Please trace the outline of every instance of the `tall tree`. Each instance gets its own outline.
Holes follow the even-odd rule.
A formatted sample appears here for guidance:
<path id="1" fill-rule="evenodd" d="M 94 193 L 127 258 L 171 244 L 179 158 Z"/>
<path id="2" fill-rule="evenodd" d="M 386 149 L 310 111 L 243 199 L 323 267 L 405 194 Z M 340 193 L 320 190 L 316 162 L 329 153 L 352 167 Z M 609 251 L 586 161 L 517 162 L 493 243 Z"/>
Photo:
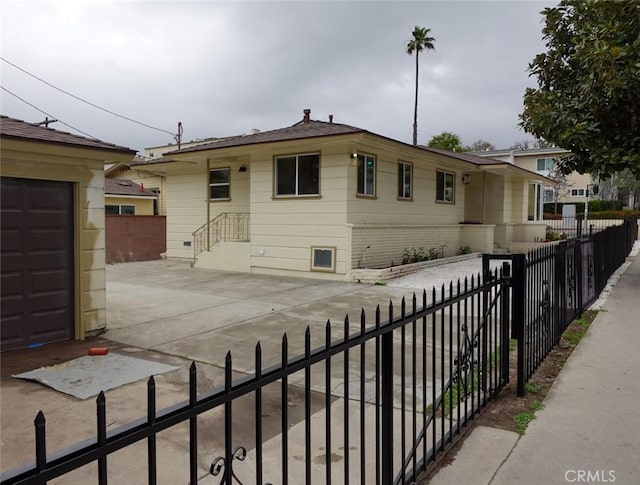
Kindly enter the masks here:
<path id="1" fill-rule="evenodd" d="M 413 145 L 417 145 L 417 117 L 418 95 L 419 63 L 419 53 L 426 49 L 427 50 L 435 50 L 434 44 L 435 40 L 434 38 L 429 36 L 430 31 L 431 30 L 423 27 L 415 26 L 412 34 L 414 38 L 407 42 L 406 51 L 411 56 L 415 51 L 415 91 L 414 112 L 413 135 Z"/>
<path id="2" fill-rule="evenodd" d="M 435 135 L 428 142 L 427 146 L 433 148 L 437 148 L 452 151 L 461 152 L 468 151 L 462 146 L 460 138 L 457 134 L 450 132 L 442 132 L 441 134 Z"/>
<path id="3" fill-rule="evenodd" d="M 627 168 L 640 177 L 640 78 L 637 71 L 640 64 L 640 1 L 605 1 L 563 0 L 558 6 L 544 10 L 545 24 L 542 32 L 548 52 L 536 56 L 529 66 L 530 74 L 537 78 L 538 89 L 528 88 L 524 96 L 524 110 L 520 117 L 522 127 L 528 132 L 572 152 L 573 156 L 563 160 L 562 169 L 566 174 L 574 170 L 583 173 L 593 172 L 605 176 Z"/>
<path id="4" fill-rule="evenodd" d="M 482 139 L 478 139 L 478 140 L 474 142 L 466 148 L 469 151 L 490 151 L 495 149 L 495 146 L 491 143 L 487 141 Z"/>

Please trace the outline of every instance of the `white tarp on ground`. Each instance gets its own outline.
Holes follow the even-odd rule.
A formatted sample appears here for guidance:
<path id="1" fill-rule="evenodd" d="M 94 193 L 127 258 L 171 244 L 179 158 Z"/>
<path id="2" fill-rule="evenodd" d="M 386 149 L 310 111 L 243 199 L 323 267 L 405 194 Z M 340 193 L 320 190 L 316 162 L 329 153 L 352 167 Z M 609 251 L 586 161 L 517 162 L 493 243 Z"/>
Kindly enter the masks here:
<path id="1" fill-rule="evenodd" d="M 63 393 L 71 395 L 83 400 L 96 395 L 101 391 L 111 389 L 145 378 L 179 369 L 176 367 L 146 360 L 111 353 L 106 355 L 96 356 L 85 356 L 52 366 L 43 367 L 27 372 L 11 376 L 16 378 L 36 381 Z"/>

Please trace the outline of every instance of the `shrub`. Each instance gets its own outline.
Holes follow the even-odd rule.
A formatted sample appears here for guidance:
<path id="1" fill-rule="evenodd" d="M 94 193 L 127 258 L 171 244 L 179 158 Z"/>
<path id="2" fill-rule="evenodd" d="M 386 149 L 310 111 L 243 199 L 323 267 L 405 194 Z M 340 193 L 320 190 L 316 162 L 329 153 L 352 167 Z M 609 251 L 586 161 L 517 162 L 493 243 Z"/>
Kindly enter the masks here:
<path id="1" fill-rule="evenodd" d="M 461 246 L 459 250 L 458 251 L 458 255 L 461 255 L 470 254 L 472 251 L 470 246 Z"/>

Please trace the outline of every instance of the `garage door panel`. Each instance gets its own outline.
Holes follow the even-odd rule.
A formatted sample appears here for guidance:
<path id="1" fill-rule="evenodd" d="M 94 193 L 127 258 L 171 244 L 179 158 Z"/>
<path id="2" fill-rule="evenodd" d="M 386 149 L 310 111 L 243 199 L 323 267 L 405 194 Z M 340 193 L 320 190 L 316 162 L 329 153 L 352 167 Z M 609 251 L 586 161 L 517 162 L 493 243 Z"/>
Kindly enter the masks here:
<path id="1" fill-rule="evenodd" d="M 10 254 L 8 253 L 21 254 L 21 231 L 17 229 L 9 229 L 0 233 L 0 242 L 3 254 L 5 253 Z M 2 216 L 4 219 L 4 212 Z"/>
<path id="2" fill-rule="evenodd" d="M 70 317 L 69 312 L 63 309 L 53 311 L 39 312 L 32 313 L 32 324 L 33 332 L 32 337 L 49 341 L 67 339 L 71 337 L 69 329 L 65 329 L 65 324 Z"/>
<path id="3" fill-rule="evenodd" d="M 36 270 L 50 270 L 67 266 L 65 264 L 67 257 L 65 254 L 60 254 L 60 251 L 41 251 L 31 254 L 26 264 L 26 268 L 32 271 Z"/>
<path id="4" fill-rule="evenodd" d="M 0 329 L 2 333 L 2 341 L 3 347 L 14 348 L 23 346 L 24 338 L 24 331 L 27 326 L 24 320 L 24 313 L 9 315 L 3 315 L 1 322 Z"/>
<path id="5" fill-rule="evenodd" d="M 63 291 L 67 294 L 68 281 L 67 279 L 66 270 L 64 269 L 58 269 L 35 271 L 31 272 L 31 288 L 34 293 L 55 290 L 59 290 Z"/>
<path id="6" fill-rule="evenodd" d="M 68 206 L 69 200 L 65 191 L 67 184 L 63 182 L 48 182 L 50 183 L 36 184 L 32 185 L 28 188 L 30 199 L 30 211 L 37 211 L 50 212 L 56 210 L 66 211 Z"/>
<path id="7" fill-rule="evenodd" d="M 24 291 L 22 275 L 20 271 L 9 272 L 4 267 L 0 281 L 2 286 L 2 296 L 1 300 L 4 307 L 6 299 L 13 297 L 22 297 Z"/>
<path id="8" fill-rule="evenodd" d="M 2 350 L 24 347 L 35 342 L 45 343 L 72 338 L 74 325 L 74 314 L 73 297 L 74 293 L 73 226 L 73 185 L 69 183 L 7 178 L 2 177 L 2 205 L 1 210 L 2 240 L 0 268 L 2 279 L 1 299 L 2 331 L 1 338 Z"/>
<path id="9" fill-rule="evenodd" d="M 45 229 L 30 231 L 27 236 L 29 240 L 29 246 L 33 251 L 44 250 L 64 250 L 68 244 L 68 236 L 67 231 L 55 229 Z"/>

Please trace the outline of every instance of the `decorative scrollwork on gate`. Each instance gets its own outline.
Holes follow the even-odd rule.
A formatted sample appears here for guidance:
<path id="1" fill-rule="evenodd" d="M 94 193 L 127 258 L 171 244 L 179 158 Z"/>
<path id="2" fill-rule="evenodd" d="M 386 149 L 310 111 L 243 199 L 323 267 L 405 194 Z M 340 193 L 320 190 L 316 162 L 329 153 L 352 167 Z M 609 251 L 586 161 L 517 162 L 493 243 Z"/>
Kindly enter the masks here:
<path id="1" fill-rule="evenodd" d="M 541 330 L 543 337 L 548 337 L 548 331 L 550 328 L 551 323 L 550 314 L 550 309 L 551 301 L 549 287 L 549 280 L 542 280 L 542 298 L 539 304 L 539 318 Z"/>
<path id="2" fill-rule="evenodd" d="M 464 336 L 462 353 L 459 358 L 457 356 L 454 360 L 455 369 L 452 375 L 452 383 L 461 384 L 464 391 L 460 397 L 461 400 L 465 399 L 471 392 L 470 379 L 474 379 L 470 370 L 478 365 L 478 361 L 474 351 L 478 346 L 478 338 L 477 336 L 472 340 L 469 334 L 467 324 L 461 326 L 461 331 Z"/>
<path id="3" fill-rule="evenodd" d="M 210 475 L 217 476 L 222 473 L 222 480 L 219 485 L 232 485 L 231 482 L 227 482 L 227 478 L 234 479 L 239 485 L 243 485 L 242 483 L 233 470 L 233 461 L 243 461 L 246 459 L 247 451 L 243 446 L 239 446 L 233 449 L 231 457 L 231 462 L 227 464 L 227 460 L 223 457 L 217 457 L 212 463 L 210 467 Z"/>
<path id="4" fill-rule="evenodd" d="M 567 291 L 567 307 L 573 310 L 576 306 L 575 296 L 576 286 L 576 275 L 573 257 L 569 257 L 567 260 L 567 269 L 566 273 Z"/>

